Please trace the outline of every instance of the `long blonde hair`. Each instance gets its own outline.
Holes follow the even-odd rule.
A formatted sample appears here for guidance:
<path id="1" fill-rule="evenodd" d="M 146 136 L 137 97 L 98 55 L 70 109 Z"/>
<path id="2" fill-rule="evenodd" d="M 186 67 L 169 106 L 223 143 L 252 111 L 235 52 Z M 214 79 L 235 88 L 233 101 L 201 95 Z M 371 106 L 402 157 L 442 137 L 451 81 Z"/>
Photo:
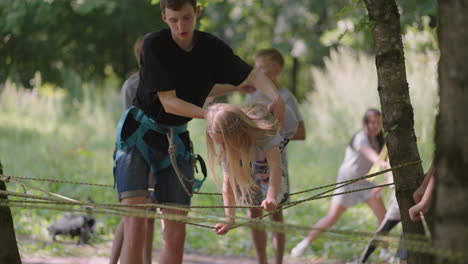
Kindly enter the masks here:
<path id="1" fill-rule="evenodd" d="M 221 158 L 224 157 L 227 170 L 229 173 L 228 181 L 236 200 L 239 200 L 238 193 L 249 202 L 252 200 L 252 192 L 257 188 L 251 174 L 250 163 L 255 160 L 253 146 L 262 143 L 272 137 L 278 132 L 279 126 L 277 119 L 272 116 L 267 110 L 265 105 L 259 104 L 253 104 L 242 109 L 230 104 L 224 104 L 218 103 L 209 107 L 206 117 L 207 145 L 209 167 L 212 175 L 215 175 L 214 171 L 215 163 L 221 164 Z M 215 143 L 209 134 L 218 134 L 222 139 L 224 143 L 224 147 L 220 147 L 218 152 L 215 147 Z M 216 183 L 220 186 L 220 181 L 214 177 Z"/>

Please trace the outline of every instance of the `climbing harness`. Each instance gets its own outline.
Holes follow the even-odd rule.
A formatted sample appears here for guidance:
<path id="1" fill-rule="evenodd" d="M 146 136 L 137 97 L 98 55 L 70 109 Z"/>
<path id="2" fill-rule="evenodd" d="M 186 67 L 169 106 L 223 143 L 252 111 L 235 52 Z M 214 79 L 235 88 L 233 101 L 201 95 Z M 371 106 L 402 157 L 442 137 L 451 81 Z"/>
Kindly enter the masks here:
<path id="1" fill-rule="evenodd" d="M 149 117 L 139 108 L 133 106 L 124 112 L 118 124 L 116 140 L 116 149 L 114 163 L 114 171 L 119 160 L 124 154 L 134 147 L 140 152 L 151 171 L 155 174 L 159 171 L 172 166 L 184 190 L 189 197 L 193 197 L 193 191 L 197 192 L 201 187 L 206 178 L 206 167 L 202 158 L 198 155 L 193 155 L 191 146 L 187 149 L 179 135 L 187 131 L 187 124 L 179 126 L 166 126 L 158 123 Z M 154 131 L 160 134 L 165 134 L 168 140 L 169 145 L 167 151 L 169 155 L 166 155 L 157 162 L 151 162 L 151 148 L 144 140 L 144 136 L 149 131 Z M 187 179 L 180 170 L 176 159 L 180 156 L 187 161 L 190 160 L 192 167 L 198 161 L 202 168 L 203 180 L 193 179 Z M 122 137 L 122 131 L 127 120 L 131 115 L 139 124 L 133 133 L 124 139 Z"/>

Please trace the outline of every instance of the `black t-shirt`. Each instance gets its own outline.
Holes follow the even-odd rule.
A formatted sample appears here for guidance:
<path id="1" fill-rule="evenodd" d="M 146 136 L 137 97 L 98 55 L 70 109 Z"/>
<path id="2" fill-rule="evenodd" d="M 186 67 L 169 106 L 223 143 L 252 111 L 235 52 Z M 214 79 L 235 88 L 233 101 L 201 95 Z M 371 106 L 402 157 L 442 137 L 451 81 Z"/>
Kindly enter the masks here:
<path id="1" fill-rule="evenodd" d="M 141 57 L 140 80 L 134 104 L 155 120 L 165 125 L 183 125 L 192 119 L 167 113 L 166 114 L 156 92 L 175 90 L 178 98 L 201 107 L 204 103 L 213 86 L 217 83 L 238 85 L 247 78 L 252 69 L 250 65 L 234 54 L 231 48 L 217 37 L 205 32 L 194 31 L 196 42 L 191 52 L 183 51 L 173 40 L 169 29 L 165 29 L 148 34 L 144 40 Z"/>

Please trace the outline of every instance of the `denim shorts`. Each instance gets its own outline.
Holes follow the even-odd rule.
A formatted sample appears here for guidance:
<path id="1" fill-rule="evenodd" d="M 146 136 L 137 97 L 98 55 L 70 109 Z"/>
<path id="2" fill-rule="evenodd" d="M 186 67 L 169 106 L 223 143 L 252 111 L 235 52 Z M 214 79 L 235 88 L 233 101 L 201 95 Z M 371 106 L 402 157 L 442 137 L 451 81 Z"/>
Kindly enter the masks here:
<path id="1" fill-rule="evenodd" d="M 122 157 L 117 161 L 114 173 L 115 180 L 117 185 L 119 200 L 130 197 L 143 196 L 147 196 L 161 204 L 175 204 L 190 205 L 191 197 L 186 193 L 171 163 L 169 167 L 154 172 L 149 175 L 151 170 L 142 155 L 135 146 L 123 153 Z M 176 160 L 178 167 L 186 179 L 190 180 L 194 178 L 194 174 L 191 161 L 179 155 Z M 157 150 L 150 148 L 151 163 L 155 164 L 167 154 Z M 192 191 L 192 182 L 183 181 L 185 185 L 190 192 Z M 153 186 L 149 186 L 149 176 L 153 177 Z M 149 188 L 154 188 L 153 192 L 148 191 Z"/>

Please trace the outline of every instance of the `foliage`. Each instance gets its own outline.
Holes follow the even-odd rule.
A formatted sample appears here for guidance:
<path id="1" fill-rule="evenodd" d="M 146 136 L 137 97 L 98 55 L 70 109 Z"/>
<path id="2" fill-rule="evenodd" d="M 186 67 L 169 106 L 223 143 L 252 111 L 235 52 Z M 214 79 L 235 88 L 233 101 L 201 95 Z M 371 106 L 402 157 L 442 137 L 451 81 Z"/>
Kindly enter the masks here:
<path id="1" fill-rule="evenodd" d="M 285 87 L 291 87 L 293 73 L 291 69 L 293 58 L 298 58 L 301 64 L 299 75 L 299 85 L 294 91 L 297 97 L 302 100 L 308 91 L 313 90 L 313 86 L 309 85 L 308 70 L 309 65 L 323 66 L 323 58 L 329 54 L 329 50 L 341 45 L 345 45 L 372 54 L 372 38 L 370 32 L 370 23 L 362 1 L 357 0 L 337 1 L 286 1 L 282 0 L 258 1 L 240 1 L 230 0 L 208 6 L 201 21 L 202 29 L 216 34 L 229 43 L 237 50 L 241 57 L 251 60 L 255 51 L 262 48 L 274 47 L 280 50 L 286 58 L 286 66 L 282 82 Z M 403 31 L 409 25 L 421 28 L 424 23 L 423 18 L 429 15 L 434 15 L 436 3 L 431 1 L 410 0 L 412 1 L 400 1 Z"/>
<path id="2" fill-rule="evenodd" d="M 313 122 L 313 130 L 312 137 L 316 137 L 318 142 L 329 142 L 349 140 L 352 134 L 360 128 L 361 118 L 366 109 L 370 107 L 379 108 L 379 101 L 377 89 L 377 77 L 374 58 L 361 52 L 357 52 L 345 47 L 341 47 L 336 50 L 332 51 L 329 58 L 325 59 L 325 65 L 324 69 L 312 67 L 312 74 L 316 89 L 308 95 L 309 104 L 308 108 Z M 410 89 L 411 102 L 414 110 L 415 120 L 415 129 L 422 158 L 426 163 L 432 160 L 434 121 L 438 111 L 437 78 L 437 71 L 438 53 L 433 51 L 427 51 L 423 53 L 407 50 L 405 55 L 406 60 L 407 77 Z M 406 39 L 416 37 L 408 33 Z M 334 131 L 334 133 L 326 133 L 326 131 Z"/>
<path id="3" fill-rule="evenodd" d="M 31 81 L 36 71 L 40 71 L 44 82 L 49 82 L 70 88 L 65 82 L 72 76 L 86 82 L 105 78 L 110 69 L 122 80 L 126 78 L 130 72 L 137 69 L 131 46 L 136 37 L 163 27 L 158 1 L 152 0 L 135 1 L 121 0 L 1 0 L 0 5 L 0 65 L 0 84 L 8 78 L 27 87 L 35 85 Z M 239 55 L 251 62 L 254 51 L 259 49 L 272 46 L 281 50 L 286 57 L 286 68 L 283 80 L 284 87 L 291 87 L 293 57 L 297 58 L 301 66 L 298 74 L 299 86 L 294 91 L 301 100 L 311 88 L 308 70 L 309 64 L 323 66 L 323 57 L 328 55 L 330 49 L 340 45 L 348 45 L 355 49 L 371 53 L 371 38 L 365 10 L 359 0 L 302 1 L 280 0 L 237 1 L 233 0 L 199 0 L 204 9 L 199 28 L 217 35 L 233 46 Z M 409 25 L 421 30 L 424 24 L 423 18 L 429 15 L 435 16 L 436 1 L 408 0 L 399 2 L 403 30 Z"/>
<path id="4" fill-rule="evenodd" d="M 158 6 L 151 5 L 149 0 L 139 1 L 115 0 L 109 1 L 101 0 L 97 1 L 91 0 L 74 1 L 66 0 L 43 1 L 33 0 L 20 0 L 14 1 L 2 0 L 0 4 L 0 40 L 2 44 L 0 48 L 0 82 L 3 83 L 8 77 L 27 86 L 33 85 L 30 81 L 36 71 L 41 71 L 44 81 L 63 85 L 67 70 L 78 74 L 83 80 L 103 79 L 105 75 L 105 67 L 110 66 L 122 80 L 131 71 L 137 69 L 136 61 L 133 54 L 133 42 L 139 36 L 162 27 Z"/>

